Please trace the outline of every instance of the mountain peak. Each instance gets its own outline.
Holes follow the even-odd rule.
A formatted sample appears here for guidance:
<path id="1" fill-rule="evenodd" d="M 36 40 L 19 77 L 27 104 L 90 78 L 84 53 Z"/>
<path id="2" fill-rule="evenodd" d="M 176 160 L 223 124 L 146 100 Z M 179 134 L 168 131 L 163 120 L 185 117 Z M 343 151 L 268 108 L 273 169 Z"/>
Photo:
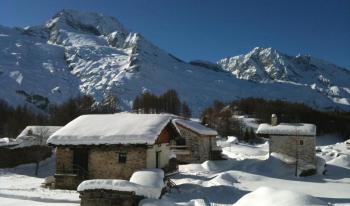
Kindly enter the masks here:
<path id="1" fill-rule="evenodd" d="M 107 35 L 113 32 L 118 31 L 124 33 L 129 32 L 125 28 L 115 17 L 105 16 L 101 14 L 93 12 L 82 12 L 74 10 L 69 9 L 65 9 L 60 11 L 55 15 L 46 23 L 46 27 L 51 30 L 64 30 L 73 32 L 94 34 L 95 35 Z"/>

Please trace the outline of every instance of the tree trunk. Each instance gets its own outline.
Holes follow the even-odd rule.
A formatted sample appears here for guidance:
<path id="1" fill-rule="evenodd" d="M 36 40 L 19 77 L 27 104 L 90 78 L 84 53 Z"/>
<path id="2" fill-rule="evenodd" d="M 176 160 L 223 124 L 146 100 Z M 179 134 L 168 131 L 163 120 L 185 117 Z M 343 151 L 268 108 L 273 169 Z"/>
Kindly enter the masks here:
<path id="1" fill-rule="evenodd" d="M 39 161 L 36 162 L 35 172 L 35 176 L 38 176 L 39 166 Z"/>

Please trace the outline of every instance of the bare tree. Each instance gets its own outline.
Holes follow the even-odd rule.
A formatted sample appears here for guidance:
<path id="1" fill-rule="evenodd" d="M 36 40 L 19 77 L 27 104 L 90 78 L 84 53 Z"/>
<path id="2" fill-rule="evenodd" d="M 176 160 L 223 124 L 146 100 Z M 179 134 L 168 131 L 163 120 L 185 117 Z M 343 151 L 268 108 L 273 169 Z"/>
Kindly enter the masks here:
<path id="1" fill-rule="evenodd" d="M 39 127 L 34 130 L 36 131 L 32 131 L 32 137 L 34 138 L 33 141 L 34 145 L 38 145 L 40 146 L 44 145 L 46 141 L 50 135 L 50 132 L 48 128 L 46 127 Z M 44 155 L 41 150 L 36 150 L 33 155 L 35 156 L 35 161 L 36 159 L 35 165 L 36 163 L 35 171 L 35 175 L 38 176 L 40 159 L 41 160 L 42 160 L 42 156 Z"/>

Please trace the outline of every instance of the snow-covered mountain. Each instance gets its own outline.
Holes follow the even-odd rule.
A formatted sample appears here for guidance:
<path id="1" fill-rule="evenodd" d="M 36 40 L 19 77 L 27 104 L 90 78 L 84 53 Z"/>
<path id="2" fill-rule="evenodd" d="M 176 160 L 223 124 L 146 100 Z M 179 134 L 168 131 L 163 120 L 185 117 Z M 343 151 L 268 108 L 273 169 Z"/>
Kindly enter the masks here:
<path id="1" fill-rule="evenodd" d="M 160 94 L 169 89 L 177 90 L 182 100 L 187 102 L 197 114 L 216 99 L 226 101 L 251 96 L 302 102 L 320 109 L 338 108 L 350 110 L 350 77 L 349 72 L 332 65 L 310 57 L 289 57 L 271 49 L 255 49 L 246 55 L 221 60 L 218 64 L 202 61 L 184 62 L 154 45 L 138 33 L 129 32 L 125 27 L 114 18 L 94 13 L 86 13 L 70 10 L 63 10 L 50 19 L 45 25 L 22 28 L 16 28 L 0 27 L 0 97 L 13 105 L 27 104 L 44 109 L 51 103 L 60 103 L 70 97 L 82 94 L 90 94 L 98 101 L 109 95 L 116 95 L 120 99 L 122 106 L 125 110 L 129 109 L 135 96 L 145 91 Z"/>
<path id="2" fill-rule="evenodd" d="M 247 54 L 222 59 L 218 63 L 225 70 L 230 72 L 239 79 L 249 80 L 260 83 L 281 83 L 292 84 L 310 87 L 310 89 L 317 91 L 331 99 L 333 102 L 346 105 L 349 105 L 350 101 L 350 71 L 319 59 L 309 56 L 302 55 L 290 56 L 282 53 L 272 48 L 262 48 L 256 47 Z"/>

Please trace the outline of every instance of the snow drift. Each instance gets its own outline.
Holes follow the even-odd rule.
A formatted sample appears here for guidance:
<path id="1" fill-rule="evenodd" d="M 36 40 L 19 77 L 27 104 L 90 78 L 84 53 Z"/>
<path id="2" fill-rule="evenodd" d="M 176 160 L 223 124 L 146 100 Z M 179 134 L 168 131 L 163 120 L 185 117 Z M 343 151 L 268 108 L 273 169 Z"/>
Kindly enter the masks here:
<path id="1" fill-rule="evenodd" d="M 240 199 L 237 202 L 234 206 L 312 206 L 329 205 L 324 202 L 314 197 L 304 194 L 290 191 L 286 190 L 277 190 L 272 188 L 266 187 L 260 187 L 254 191 L 244 196 Z"/>

